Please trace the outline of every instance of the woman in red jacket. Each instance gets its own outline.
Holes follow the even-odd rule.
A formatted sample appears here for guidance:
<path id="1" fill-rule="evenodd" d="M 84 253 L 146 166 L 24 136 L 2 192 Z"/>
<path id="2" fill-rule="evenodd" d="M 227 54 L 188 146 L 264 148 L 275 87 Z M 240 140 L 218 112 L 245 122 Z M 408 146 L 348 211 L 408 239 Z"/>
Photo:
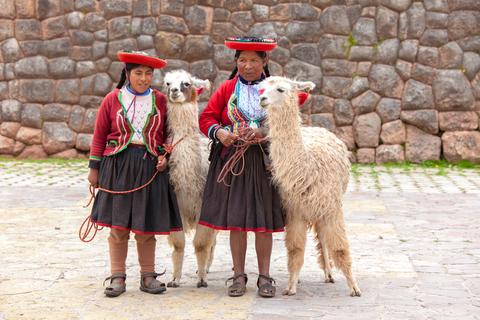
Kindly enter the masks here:
<path id="1" fill-rule="evenodd" d="M 276 46 L 274 39 L 264 39 L 248 37 L 228 38 L 224 43 L 230 48 L 236 50 L 235 57 L 236 66 L 229 80 L 224 81 L 210 99 L 199 120 L 201 131 L 214 141 L 211 153 L 211 161 L 204 194 L 200 220 L 200 224 L 220 230 L 230 230 L 230 245 L 234 268 L 233 284 L 228 288 L 228 295 L 233 296 L 240 296 L 245 293 L 247 278 L 245 271 L 245 260 L 247 244 L 247 231 L 255 231 L 255 242 L 259 271 L 259 277 L 257 283 L 259 295 L 272 298 L 275 294 L 274 281 L 269 274 L 272 245 L 272 232 L 284 231 L 284 223 L 280 199 L 278 193 L 271 183 L 269 174 L 265 167 L 265 146 L 251 145 L 244 156 L 245 162 L 244 169 L 241 175 L 231 175 L 228 179 L 227 185 L 217 181 L 218 176 L 225 164 L 236 150 L 232 145 L 239 139 L 247 140 L 266 137 L 264 122 L 267 113 L 259 106 L 258 83 L 269 76 L 267 52 Z M 242 160 L 233 171 L 238 172 L 242 166 Z"/>
<path id="2" fill-rule="evenodd" d="M 181 229 L 182 224 L 174 192 L 169 183 L 166 157 L 161 156 L 164 152 L 162 146 L 166 137 L 166 98 L 162 93 L 150 88 L 154 68 L 161 68 L 167 65 L 165 61 L 142 52 L 118 52 L 118 59 L 126 64 L 116 89 L 105 97 L 98 111 L 90 153 L 89 172 L 88 179 L 91 185 L 113 190 L 130 190 L 144 184 L 155 174 L 156 170 L 160 171 L 150 185 L 136 192 L 117 195 L 99 191 L 93 205 L 92 220 L 100 226 L 106 226 L 112 228 L 108 239 L 111 265 L 110 285 L 104 290 L 107 297 L 115 297 L 125 292 L 126 262 L 130 230 L 135 234 L 141 274 L 140 289 L 151 294 L 161 293 L 166 290 L 165 285 L 156 279 L 157 275 L 154 264 L 155 256 L 156 234 L 167 234 Z"/>

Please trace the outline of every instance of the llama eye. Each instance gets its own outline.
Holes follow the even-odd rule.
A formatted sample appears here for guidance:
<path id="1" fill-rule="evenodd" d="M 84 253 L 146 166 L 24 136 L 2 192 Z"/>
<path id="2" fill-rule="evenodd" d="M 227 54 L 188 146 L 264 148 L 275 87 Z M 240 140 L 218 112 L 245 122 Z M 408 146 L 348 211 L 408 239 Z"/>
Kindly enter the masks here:
<path id="1" fill-rule="evenodd" d="M 188 88 L 190 85 L 190 83 L 184 83 L 184 86 Z"/>
<path id="2" fill-rule="evenodd" d="M 281 88 L 277 88 L 277 91 L 281 93 L 285 92 L 285 90 Z"/>
<path id="3" fill-rule="evenodd" d="M 170 86 L 170 82 L 166 82 L 166 85 L 169 86 Z"/>

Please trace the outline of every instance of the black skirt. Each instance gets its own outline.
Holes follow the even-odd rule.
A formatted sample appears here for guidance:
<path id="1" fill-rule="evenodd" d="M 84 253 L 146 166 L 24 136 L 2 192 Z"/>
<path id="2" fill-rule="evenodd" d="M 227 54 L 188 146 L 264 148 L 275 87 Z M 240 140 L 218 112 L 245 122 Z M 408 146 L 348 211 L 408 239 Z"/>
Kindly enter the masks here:
<path id="1" fill-rule="evenodd" d="M 157 175 L 150 185 L 133 193 L 116 195 L 104 192 L 98 191 L 92 210 L 92 219 L 100 226 L 105 226 L 118 229 L 127 230 L 140 234 L 169 234 L 170 232 L 182 230 L 182 224 L 175 194 L 169 182 L 168 170 L 164 170 Z M 99 171 L 99 187 L 117 191 L 129 190 L 143 185 L 152 177 L 156 170 L 157 159 L 148 153 L 145 148 L 132 146 L 115 155 L 103 157 Z"/>
<path id="2" fill-rule="evenodd" d="M 265 169 L 264 158 L 264 149 L 257 145 L 251 145 L 245 153 L 245 162 L 243 173 L 237 176 L 229 174 L 224 183 L 216 181 L 226 161 L 235 153 L 235 147 L 225 148 L 219 143 L 215 143 L 212 148 L 210 165 L 203 197 L 202 209 L 199 224 L 219 230 L 230 230 L 264 232 L 279 232 L 284 231 L 284 217 L 278 192 L 271 182 L 270 173 Z M 234 172 L 238 172 L 242 166 L 242 160 L 235 165 Z"/>

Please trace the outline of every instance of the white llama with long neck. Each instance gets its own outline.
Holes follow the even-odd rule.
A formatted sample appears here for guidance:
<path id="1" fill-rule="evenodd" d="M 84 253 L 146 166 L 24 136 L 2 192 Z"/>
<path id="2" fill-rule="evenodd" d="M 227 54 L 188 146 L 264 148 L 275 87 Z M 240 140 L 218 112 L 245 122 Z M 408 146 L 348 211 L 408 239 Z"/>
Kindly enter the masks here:
<path id="1" fill-rule="evenodd" d="M 326 282 L 334 282 L 331 272 L 330 257 L 335 265 L 344 273 L 352 296 L 360 296 L 361 292 L 352 273 L 351 266 L 352 265 L 342 208 L 342 197 L 348 185 L 350 166 L 347 148 L 334 134 L 322 128 L 302 127 L 298 99 L 298 91 L 313 90 L 315 85 L 311 82 L 294 81 L 281 77 L 270 77 L 261 83 L 261 104 L 267 111 L 267 124 L 271 143 L 270 152 L 273 180 L 277 184 L 287 216 L 286 235 L 285 241 L 288 253 L 289 283 L 283 294 L 290 295 L 296 294 L 299 273 L 303 265 L 307 231 L 310 226 L 314 229 L 317 241 L 318 260 L 325 273 Z"/>
<path id="2" fill-rule="evenodd" d="M 197 287 L 207 287 L 206 274 L 212 262 L 217 231 L 197 224 L 200 214 L 203 191 L 208 170 L 208 141 L 200 136 L 198 120 L 198 89 L 210 89 L 210 84 L 208 80 L 201 80 L 194 77 L 184 70 L 176 70 L 167 73 L 164 78 L 164 85 L 167 91 L 168 104 L 167 111 L 167 125 L 170 140 L 174 143 L 181 139 L 174 149 L 169 159 L 170 179 L 176 194 L 183 225 L 184 232 L 171 233 L 168 240 L 174 249 L 172 256 L 173 266 L 173 278 L 167 285 L 171 287 L 178 287 L 181 279 L 185 244 L 185 232 L 195 230 L 194 243 L 198 269 L 197 274 L 198 279 Z"/>

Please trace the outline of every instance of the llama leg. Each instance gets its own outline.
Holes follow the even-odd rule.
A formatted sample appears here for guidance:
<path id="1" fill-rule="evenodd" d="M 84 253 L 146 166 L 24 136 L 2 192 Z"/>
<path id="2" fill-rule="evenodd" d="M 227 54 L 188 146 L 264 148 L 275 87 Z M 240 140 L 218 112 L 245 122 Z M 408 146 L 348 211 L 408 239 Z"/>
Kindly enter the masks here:
<path id="1" fill-rule="evenodd" d="M 304 256 L 306 241 L 307 229 L 307 225 L 304 221 L 291 219 L 286 228 L 285 242 L 288 254 L 288 266 L 289 276 L 288 287 L 283 291 L 283 295 L 295 295 L 296 293 L 299 274 L 304 262 Z"/>
<path id="2" fill-rule="evenodd" d="M 198 224 L 196 228 L 196 232 L 194 238 L 193 243 L 195 250 L 197 261 L 197 287 L 199 288 L 208 286 L 206 281 L 207 267 L 211 253 L 212 244 L 215 239 L 215 230 Z"/>
<path id="3" fill-rule="evenodd" d="M 345 228 L 345 224 L 343 219 L 343 215 L 341 212 L 335 216 L 337 220 L 330 219 L 326 221 L 326 225 L 323 229 L 324 236 L 327 242 L 327 246 L 330 250 L 335 266 L 341 270 L 345 276 L 349 287 L 351 296 L 360 296 L 361 292 L 357 284 L 354 276 L 352 272 L 352 261 L 350 253 L 348 240 Z"/>
<path id="4" fill-rule="evenodd" d="M 325 278 L 325 283 L 333 283 L 335 282 L 332 275 L 332 271 L 329 254 L 328 248 L 326 244 L 325 234 L 322 230 L 325 222 L 322 220 L 316 222 L 314 226 L 316 237 L 317 243 L 316 247 L 318 252 L 318 261 L 320 265 L 324 272 Z"/>
<path id="5" fill-rule="evenodd" d="M 213 262 L 215 249 L 216 243 L 216 237 L 218 233 L 217 231 L 214 231 L 213 238 L 213 242 L 211 246 L 210 251 L 209 260 L 208 260 L 206 272 L 208 273 Z"/>
<path id="6" fill-rule="evenodd" d="M 185 235 L 183 231 L 178 232 L 173 232 L 168 236 L 168 240 L 169 244 L 173 247 L 172 259 L 173 265 L 173 276 L 172 281 L 168 282 L 167 287 L 172 287 L 174 288 L 179 287 L 182 274 L 183 261 L 184 257 L 185 239 Z"/>

